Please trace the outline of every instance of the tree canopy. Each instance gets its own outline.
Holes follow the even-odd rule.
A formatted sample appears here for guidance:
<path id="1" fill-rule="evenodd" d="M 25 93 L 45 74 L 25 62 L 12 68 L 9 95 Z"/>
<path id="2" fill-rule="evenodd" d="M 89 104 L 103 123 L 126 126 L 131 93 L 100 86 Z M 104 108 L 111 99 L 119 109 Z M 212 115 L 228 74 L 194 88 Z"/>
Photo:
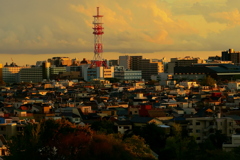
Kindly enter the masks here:
<path id="1" fill-rule="evenodd" d="M 88 127 L 77 126 L 68 121 L 64 119 L 60 120 L 54 120 L 51 119 L 42 121 L 38 124 L 29 124 L 25 127 L 23 132 L 19 135 L 12 138 L 8 143 L 8 147 L 10 154 L 6 159 L 9 160 L 16 160 L 14 159 L 23 160 L 40 160 L 48 159 L 52 160 L 71 159 L 71 160 L 80 159 L 92 160 L 99 159 L 114 159 L 118 160 L 125 159 L 129 160 L 142 159 L 156 159 L 152 156 L 150 148 L 145 144 L 145 140 L 137 136 L 133 136 L 123 140 L 122 136 L 117 134 L 106 134 L 95 132 Z"/>
<path id="2" fill-rule="evenodd" d="M 210 76 L 208 76 L 201 81 L 201 85 L 211 86 L 212 87 L 216 84 L 216 80 L 215 80 Z"/>

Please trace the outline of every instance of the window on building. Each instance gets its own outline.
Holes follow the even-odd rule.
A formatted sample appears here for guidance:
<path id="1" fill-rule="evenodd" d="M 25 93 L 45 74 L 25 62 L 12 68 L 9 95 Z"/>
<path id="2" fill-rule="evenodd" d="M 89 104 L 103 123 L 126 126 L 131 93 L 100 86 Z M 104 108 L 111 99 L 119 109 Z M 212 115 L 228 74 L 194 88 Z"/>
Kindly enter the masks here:
<path id="1" fill-rule="evenodd" d="M 111 111 L 111 115 L 114 115 L 114 111 Z"/>
<path id="2" fill-rule="evenodd" d="M 201 133 L 201 130 L 197 129 L 196 132 L 197 133 Z"/>
<path id="3" fill-rule="evenodd" d="M 197 137 L 196 140 L 201 140 L 201 137 Z"/>
<path id="4" fill-rule="evenodd" d="M 84 113 L 88 113 L 89 108 L 84 108 Z"/>
<path id="5" fill-rule="evenodd" d="M 23 127 L 17 127 L 17 131 L 23 131 Z"/>
<path id="6" fill-rule="evenodd" d="M 196 122 L 196 125 L 200 125 L 200 122 Z"/>
<path id="7" fill-rule="evenodd" d="M 124 129 L 130 129 L 130 127 L 128 126 L 124 126 Z"/>
<path id="8" fill-rule="evenodd" d="M 2 156 L 5 156 L 6 154 L 6 149 L 2 149 Z"/>
<path id="9" fill-rule="evenodd" d="M 0 127 L 1 132 L 2 131 L 5 131 L 6 128 L 4 127 Z"/>

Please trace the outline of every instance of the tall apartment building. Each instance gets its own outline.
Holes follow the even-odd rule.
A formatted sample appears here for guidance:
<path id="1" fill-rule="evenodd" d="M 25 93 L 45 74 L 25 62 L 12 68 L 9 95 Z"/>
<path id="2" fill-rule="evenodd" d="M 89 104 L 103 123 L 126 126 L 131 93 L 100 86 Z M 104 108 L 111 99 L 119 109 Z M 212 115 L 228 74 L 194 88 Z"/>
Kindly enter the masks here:
<path id="1" fill-rule="evenodd" d="M 126 55 L 124 56 L 119 56 L 119 66 L 122 66 L 126 69 L 130 69 L 130 56 Z"/>
<path id="2" fill-rule="evenodd" d="M 142 66 L 141 68 L 141 64 L 142 56 L 130 56 L 130 69 L 135 70 L 141 70 Z"/>
<path id="3" fill-rule="evenodd" d="M 109 62 L 108 66 L 118 66 L 119 64 L 118 60 L 109 60 Z"/>
<path id="4" fill-rule="evenodd" d="M 194 64 L 204 63 L 204 60 L 199 58 L 199 57 L 194 58 L 189 56 L 187 56 L 183 58 L 171 58 L 171 60 L 168 64 L 168 73 L 174 73 L 174 67 L 183 67 L 192 66 Z"/>
<path id="5" fill-rule="evenodd" d="M 163 57 L 162 59 L 152 59 L 152 62 L 161 62 L 162 64 L 158 67 L 160 67 L 159 70 L 160 73 L 165 72 L 167 72 L 167 68 L 168 68 L 167 64 L 168 64 L 167 58 Z"/>
<path id="6" fill-rule="evenodd" d="M 127 55 L 123 56 L 119 56 L 119 66 L 122 66 L 126 69 L 136 70 L 140 70 L 141 64 L 142 56 L 130 56 Z"/>
<path id="7" fill-rule="evenodd" d="M 120 66 L 124 66 L 125 69 L 130 69 L 134 71 L 142 71 L 142 78 L 146 80 L 152 79 L 151 78 L 151 76 L 154 75 L 158 75 L 158 73 L 164 72 L 164 67 L 162 62 L 157 61 L 149 59 L 143 59 L 143 57 L 141 56 L 120 56 L 119 59 L 119 64 Z"/>
<path id="8" fill-rule="evenodd" d="M 230 50 L 222 51 L 222 61 L 232 61 L 232 63 L 236 64 L 234 65 L 239 65 L 240 63 L 240 51 L 234 51 L 234 49 L 228 49 Z"/>
<path id="9" fill-rule="evenodd" d="M 142 59 L 140 62 L 140 68 L 139 68 L 142 72 L 142 78 L 146 80 L 147 80 L 151 79 L 151 75 L 158 75 L 159 71 L 159 64 L 162 62 L 157 62 L 151 63 L 153 62 L 149 59 Z"/>

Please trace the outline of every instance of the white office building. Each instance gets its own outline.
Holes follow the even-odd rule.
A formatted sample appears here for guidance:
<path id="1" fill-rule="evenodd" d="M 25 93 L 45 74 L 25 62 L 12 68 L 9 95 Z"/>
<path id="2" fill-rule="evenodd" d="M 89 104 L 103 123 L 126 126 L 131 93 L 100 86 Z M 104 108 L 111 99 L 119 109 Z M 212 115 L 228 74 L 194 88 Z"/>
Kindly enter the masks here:
<path id="1" fill-rule="evenodd" d="M 114 78 L 114 67 L 104 68 L 106 67 L 100 67 L 88 68 L 88 66 L 83 66 L 83 76 L 85 81 L 89 81 L 95 79 L 101 79 L 110 78 Z"/>
<path id="2" fill-rule="evenodd" d="M 142 71 L 138 70 L 134 70 L 124 69 L 124 66 L 116 66 L 114 70 L 114 78 L 121 80 L 141 80 L 142 78 Z"/>

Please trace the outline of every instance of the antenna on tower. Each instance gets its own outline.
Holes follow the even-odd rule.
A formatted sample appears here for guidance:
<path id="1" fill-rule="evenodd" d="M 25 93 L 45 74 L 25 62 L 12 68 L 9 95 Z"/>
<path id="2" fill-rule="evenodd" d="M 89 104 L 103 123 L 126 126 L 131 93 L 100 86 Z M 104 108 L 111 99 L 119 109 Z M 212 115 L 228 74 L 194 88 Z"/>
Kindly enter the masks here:
<path id="1" fill-rule="evenodd" d="M 107 67 L 106 61 L 103 60 L 102 55 L 103 50 L 102 35 L 104 34 L 102 24 L 103 26 L 102 19 L 103 15 L 100 15 L 99 12 L 99 7 L 97 7 L 97 15 L 94 15 L 93 27 L 94 41 L 94 55 L 93 59 L 91 63 L 91 68 L 94 67 L 100 67 L 102 66 Z"/>

